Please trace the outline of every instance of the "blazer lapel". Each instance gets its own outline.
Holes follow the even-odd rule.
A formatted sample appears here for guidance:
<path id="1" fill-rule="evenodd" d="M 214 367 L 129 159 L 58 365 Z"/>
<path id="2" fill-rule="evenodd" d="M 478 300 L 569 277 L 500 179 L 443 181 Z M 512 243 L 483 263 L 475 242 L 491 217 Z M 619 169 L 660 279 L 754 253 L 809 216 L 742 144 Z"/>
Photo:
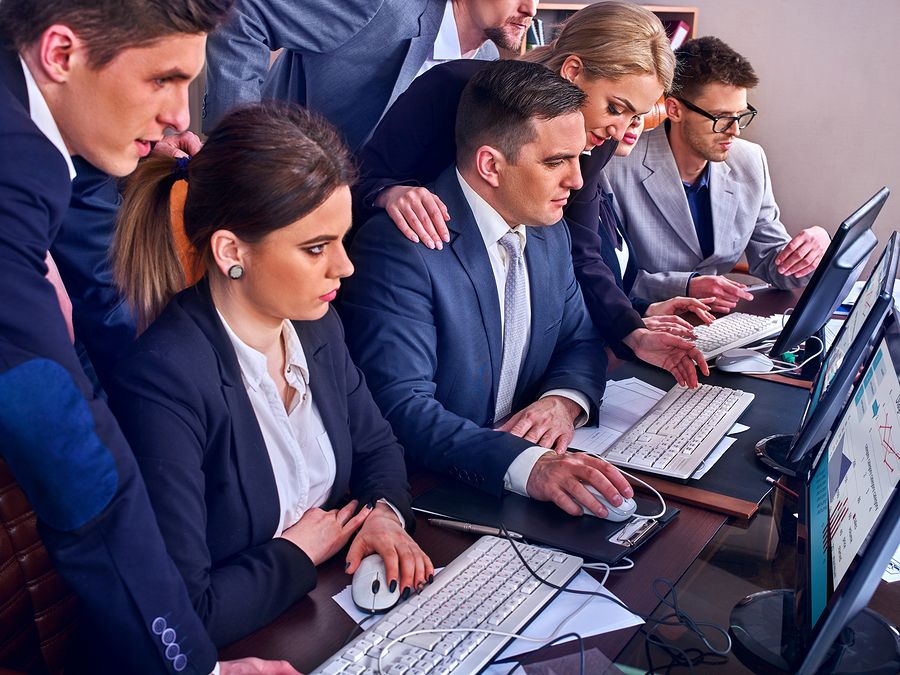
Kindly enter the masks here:
<path id="1" fill-rule="evenodd" d="M 411 37 L 408 51 L 385 109 L 387 111 L 399 95 L 407 89 L 428 57 L 438 33 L 446 3 L 434 0 L 427 0 L 425 8 L 419 18 L 417 35 Z"/>
<path id="2" fill-rule="evenodd" d="M 500 309 L 497 288 L 482 236 L 456 178 L 455 164 L 440 176 L 435 185 L 436 192 L 445 203 L 452 218 L 447 224 L 451 234 L 450 246 L 470 279 L 478 301 L 484 329 L 487 335 L 492 372 L 492 401 L 496 400 L 502 360 L 502 335 L 500 317 Z"/>
<path id="3" fill-rule="evenodd" d="M 268 452 L 257 420 L 242 380 L 236 354 L 212 302 L 207 281 L 203 279 L 195 286 L 186 290 L 180 295 L 185 311 L 189 313 L 212 345 L 218 358 L 223 393 L 230 415 L 233 439 L 232 451 L 251 521 L 252 540 L 257 541 L 270 538 L 276 527 L 280 516 L 280 508 L 273 469 L 268 459 Z M 262 456 L 267 461 L 259 461 Z"/>
<path id="4" fill-rule="evenodd" d="M 347 432 L 347 416 L 346 397 L 337 383 L 345 374 L 335 372 L 334 365 L 335 359 L 330 356 L 332 347 L 317 328 L 317 322 L 294 322 L 306 357 L 309 369 L 310 389 L 334 452 L 335 462 L 335 477 L 332 491 L 325 505 L 326 508 L 332 508 L 343 495 L 349 483 L 352 459 L 352 443 Z"/>
<path id="5" fill-rule="evenodd" d="M 650 198 L 666 219 L 669 225 L 697 256 L 702 259 L 703 255 L 690 212 L 686 196 L 682 187 L 682 182 L 669 146 L 664 126 L 662 126 L 649 133 L 646 151 L 643 164 L 651 173 L 641 181 Z"/>
<path id="6" fill-rule="evenodd" d="M 729 175 L 731 170 L 725 162 L 711 163 L 710 170 L 709 185 L 715 248 L 715 254 L 731 254 L 723 245 L 730 243 L 734 237 L 733 227 L 738 205 L 738 195 L 739 185 Z"/>
<path id="7" fill-rule="evenodd" d="M 544 231 L 537 227 L 529 227 L 527 231 L 527 241 L 525 253 L 529 283 L 531 306 L 531 322 L 528 346 L 518 378 L 517 388 L 520 392 L 531 382 L 543 373 L 536 373 L 538 364 L 547 362 L 539 357 L 545 352 L 543 343 L 546 329 L 550 326 L 553 313 L 550 308 L 558 309 L 551 300 L 551 264 Z M 514 405 L 514 411 L 522 407 Z"/>

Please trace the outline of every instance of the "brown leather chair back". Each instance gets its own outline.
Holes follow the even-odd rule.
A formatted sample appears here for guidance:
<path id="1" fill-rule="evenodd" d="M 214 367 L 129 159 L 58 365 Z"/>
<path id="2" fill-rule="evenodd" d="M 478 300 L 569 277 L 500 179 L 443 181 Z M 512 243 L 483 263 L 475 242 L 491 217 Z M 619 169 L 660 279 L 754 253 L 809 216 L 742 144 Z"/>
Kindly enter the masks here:
<path id="1" fill-rule="evenodd" d="M 77 599 L 54 569 L 48 553 L 38 535 L 35 514 L 6 463 L 0 458 L 0 584 L 0 674 L 15 671 L 56 675 L 63 672 L 66 652 L 75 633 L 77 609 Z"/>
<path id="2" fill-rule="evenodd" d="M 654 105 L 650 112 L 644 117 L 644 131 L 648 131 L 662 124 L 667 118 L 667 114 L 665 106 L 665 96 L 663 95 Z"/>

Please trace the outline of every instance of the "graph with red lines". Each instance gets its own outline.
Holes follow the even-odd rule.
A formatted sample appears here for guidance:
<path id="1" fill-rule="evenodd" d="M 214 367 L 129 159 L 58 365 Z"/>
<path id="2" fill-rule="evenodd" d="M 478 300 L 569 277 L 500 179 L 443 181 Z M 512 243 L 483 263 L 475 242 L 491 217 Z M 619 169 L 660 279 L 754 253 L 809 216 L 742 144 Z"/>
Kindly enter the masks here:
<path id="1" fill-rule="evenodd" d="M 900 445 L 896 433 L 900 426 L 897 403 L 900 393 L 896 371 L 886 343 L 882 342 L 874 356 L 836 429 L 828 449 L 828 474 L 829 516 L 825 540 L 832 553 L 833 587 L 837 587 L 874 525 L 888 497 L 900 479 Z"/>

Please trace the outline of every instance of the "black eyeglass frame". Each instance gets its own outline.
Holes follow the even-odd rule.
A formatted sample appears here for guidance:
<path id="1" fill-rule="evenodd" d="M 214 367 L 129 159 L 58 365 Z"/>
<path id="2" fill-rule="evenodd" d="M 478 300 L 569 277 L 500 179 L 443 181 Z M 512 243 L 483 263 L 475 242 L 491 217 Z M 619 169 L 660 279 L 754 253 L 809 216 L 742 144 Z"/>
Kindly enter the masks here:
<path id="1" fill-rule="evenodd" d="M 713 122 L 713 133 L 724 133 L 730 129 L 733 124 L 737 123 L 739 129 L 741 130 L 749 126 L 759 111 L 748 103 L 747 105 L 748 111 L 737 116 L 729 115 L 714 115 L 685 99 L 676 96 L 674 98 L 682 103 L 689 109 L 705 117 Z M 719 122 L 724 120 L 728 120 L 727 126 L 720 130 L 716 128 Z M 739 121 L 749 115 L 749 120 L 742 125 Z"/>

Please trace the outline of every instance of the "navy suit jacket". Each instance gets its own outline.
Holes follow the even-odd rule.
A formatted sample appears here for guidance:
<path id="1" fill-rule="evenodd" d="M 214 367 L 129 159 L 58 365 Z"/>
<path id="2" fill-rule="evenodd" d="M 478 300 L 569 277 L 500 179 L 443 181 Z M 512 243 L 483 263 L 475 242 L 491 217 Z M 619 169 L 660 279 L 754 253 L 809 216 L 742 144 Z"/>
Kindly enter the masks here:
<path id="1" fill-rule="evenodd" d="M 371 203 L 378 191 L 389 185 L 429 183 L 457 158 L 454 137 L 457 108 L 462 91 L 469 80 L 485 64 L 466 60 L 457 60 L 438 65 L 416 79 L 388 111 L 360 154 L 361 179 L 354 190 L 356 213 L 362 216 L 372 215 Z M 580 159 L 584 185 L 580 190 L 573 192 L 565 209 L 565 219 L 571 233 L 573 263 L 588 309 L 595 324 L 619 356 L 626 358 L 633 354 L 620 340 L 636 329 L 644 326 L 641 316 L 634 308 L 603 256 L 604 238 L 609 245 L 610 224 L 601 222 L 601 174 L 618 144 L 608 141 Z"/>
<path id="2" fill-rule="evenodd" d="M 366 374 L 374 396 L 412 462 L 446 473 L 498 495 L 502 493 L 504 476 L 513 459 L 533 444 L 512 434 L 491 430 L 500 375 L 502 344 L 499 298 L 484 241 L 457 180 L 454 167 L 448 168 L 431 188 L 449 208 L 451 240 L 442 252 L 407 241 L 386 214 L 377 215 L 360 229 L 350 249 L 357 273 L 345 280 L 341 308 L 352 354 Z M 605 387 L 606 356 L 603 346 L 592 325 L 572 269 L 568 231 L 563 221 L 551 226 L 529 228 L 525 252 L 532 304 L 531 334 L 514 395 L 513 411 L 522 409 L 551 389 L 566 388 L 581 391 L 597 407 Z"/>
<path id="3" fill-rule="evenodd" d="M 63 156 L 30 119 L 24 76 L 16 52 L 0 45 L 0 211 L 0 445 L 0 450 L 37 513 L 41 535 L 60 574 L 77 594 L 90 639 L 80 644 L 92 657 L 91 673 L 192 673 L 208 675 L 217 659 L 215 650 L 191 604 L 179 573 L 167 554 L 135 459 L 103 399 L 97 399 L 77 359 L 54 290 L 46 279 L 45 253 L 51 248 L 69 204 L 72 183 Z"/>
<path id="4" fill-rule="evenodd" d="M 446 7 L 446 0 L 354 0 L 350 3 L 326 0 L 237 0 L 229 20 L 210 36 L 208 44 L 207 91 L 204 107 L 204 131 L 209 132 L 228 110 L 239 104 L 271 98 L 298 102 L 323 115 L 342 131 L 350 147 L 356 150 L 366 141 L 387 107 L 410 84 L 430 54 Z M 479 50 L 476 58 L 497 59 L 498 51 L 490 41 Z M 269 71 L 270 51 L 284 49 Z"/>
<path id="5" fill-rule="evenodd" d="M 185 580 L 192 600 L 217 646 L 226 645 L 265 625 L 316 586 L 315 568 L 305 553 L 284 538 L 272 539 L 281 515 L 274 475 L 264 440 L 244 386 L 236 354 L 210 298 L 208 284 L 203 281 L 176 296 L 120 363 L 111 399 L 120 422 L 135 451 L 169 551 Z M 350 359 L 337 313 L 331 310 L 321 321 L 294 322 L 309 364 L 311 389 L 334 452 L 336 469 L 334 487 L 323 509 L 336 508 L 352 496 L 364 504 L 384 497 L 399 509 L 410 526 L 415 522 L 410 507 L 403 452 L 373 400 L 361 374 Z"/>

